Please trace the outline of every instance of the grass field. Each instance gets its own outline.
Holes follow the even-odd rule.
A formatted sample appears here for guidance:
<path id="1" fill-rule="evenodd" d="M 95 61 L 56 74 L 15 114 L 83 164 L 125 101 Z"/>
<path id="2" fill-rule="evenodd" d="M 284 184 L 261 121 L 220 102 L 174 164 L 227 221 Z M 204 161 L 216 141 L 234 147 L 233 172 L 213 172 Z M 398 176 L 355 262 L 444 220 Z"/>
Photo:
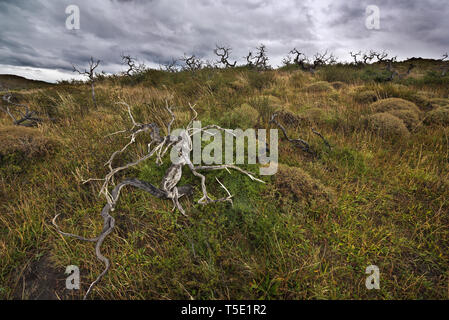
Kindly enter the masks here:
<path id="1" fill-rule="evenodd" d="M 215 180 L 217 176 L 234 196 L 234 205 L 221 203 L 204 206 L 196 204 L 201 195 L 198 179 L 185 169 L 181 182 L 196 185 L 193 198 L 181 199 L 188 217 L 172 211 L 171 201 L 157 199 L 144 192 L 129 188 L 124 189 L 115 212 L 116 228 L 103 244 L 103 252 L 111 261 L 111 269 L 94 289 L 90 297 L 94 299 L 449 299 L 449 76 L 439 76 L 437 62 L 420 59 L 409 76 L 386 82 L 383 64 L 360 67 L 346 65 L 324 66 L 314 76 L 293 66 L 260 72 L 242 67 L 228 69 L 170 73 L 152 70 L 131 77 L 115 76 L 99 80 L 96 85 L 98 109 L 93 109 L 89 84 L 69 83 L 12 91 L 19 101 L 56 121 L 46 121 L 36 128 L 13 127 L 6 114 L 0 113 L 0 299 L 52 297 L 79 299 L 103 269 L 102 263 L 95 258 L 94 245 L 58 235 L 51 223 L 52 216 L 61 212 L 58 222 L 64 231 L 92 238 L 101 232 L 103 222 L 100 213 L 106 201 L 98 195 L 100 181 L 82 185 L 81 179 L 102 177 L 108 172 L 104 164 L 113 152 L 128 143 L 126 135 L 105 137 L 111 133 L 131 126 L 126 109 L 115 102 L 128 102 L 138 122 L 166 122 L 170 115 L 164 109 L 166 99 L 173 107 L 177 118 L 174 128 L 186 126 L 190 118 L 188 103 L 195 104 L 202 123 L 215 123 L 228 128 L 276 128 L 268 121 L 275 110 L 291 137 L 306 139 L 318 155 L 314 157 L 302 151 L 282 137 L 279 143 L 279 169 L 276 175 L 262 177 L 266 184 L 252 182 L 246 176 L 224 171 L 207 173 L 208 189 L 217 198 L 225 195 Z M 152 159 L 124 172 L 119 177 L 134 177 L 159 185 L 169 162 L 157 168 Z M 66 265 L 80 266 L 82 290 L 70 292 L 64 289 Z M 144 155 L 149 136 L 143 137 L 116 161 L 118 166 Z M 367 290 L 365 268 L 374 264 L 380 268 L 380 290 Z M 312 127 L 321 132 L 333 147 L 330 151 L 312 131 Z M 408 63 L 399 63 L 395 67 L 405 73 Z M 258 173 L 255 165 L 244 168 Z"/>

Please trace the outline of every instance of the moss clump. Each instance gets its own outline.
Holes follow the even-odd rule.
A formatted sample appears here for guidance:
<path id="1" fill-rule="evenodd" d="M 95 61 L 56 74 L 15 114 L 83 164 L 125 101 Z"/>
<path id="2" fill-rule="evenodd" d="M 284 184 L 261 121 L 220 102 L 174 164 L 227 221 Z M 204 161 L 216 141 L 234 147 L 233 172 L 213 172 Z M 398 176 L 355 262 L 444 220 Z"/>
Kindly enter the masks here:
<path id="1" fill-rule="evenodd" d="M 331 84 L 325 81 L 321 81 L 310 84 L 303 89 L 305 92 L 314 93 L 328 92 L 332 92 L 335 90 L 334 89 L 331 85 Z"/>
<path id="2" fill-rule="evenodd" d="M 334 198 L 334 194 L 332 190 L 322 185 L 318 180 L 314 179 L 306 172 L 302 169 L 297 167 L 291 167 L 280 163 L 274 180 L 276 188 L 281 195 L 280 199 L 283 201 L 289 199 L 304 205 L 313 202 L 321 203 L 326 202 L 331 202 Z"/>
<path id="3" fill-rule="evenodd" d="M 424 120 L 424 123 L 428 125 L 449 125 L 449 107 L 440 107 L 436 109 L 429 112 L 426 116 Z"/>
<path id="4" fill-rule="evenodd" d="M 415 112 L 411 110 L 406 110 L 400 109 L 402 110 L 392 110 L 387 113 L 389 113 L 394 116 L 395 116 L 403 121 L 407 128 L 410 130 L 416 126 L 419 122 L 419 115 Z"/>
<path id="5" fill-rule="evenodd" d="M 372 103 L 378 100 L 378 98 L 376 92 L 373 90 L 367 90 L 363 91 L 360 91 L 355 93 L 354 96 L 354 100 L 359 103 L 364 104 Z"/>
<path id="6" fill-rule="evenodd" d="M 56 145 L 55 141 L 46 137 L 36 129 L 17 126 L 0 127 L 0 163 L 7 162 L 19 164 L 21 160 L 41 157 L 46 155 L 53 150 Z"/>
<path id="7" fill-rule="evenodd" d="M 373 110 L 373 111 L 378 113 L 387 112 L 394 110 L 409 110 L 413 111 L 418 114 L 420 113 L 420 109 L 412 102 L 403 99 L 397 98 L 390 98 L 386 99 L 383 99 L 378 101 L 374 103 L 370 106 Z"/>
<path id="8" fill-rule="evenodd" d="M 395 140 L 408 137 L 410 133 L 407 128 L 403 121 L 397 117 L 387 112 L 377 113 L 368 117 L 368 128 L 380 136 L 387 139 L 391 139 Z"/>

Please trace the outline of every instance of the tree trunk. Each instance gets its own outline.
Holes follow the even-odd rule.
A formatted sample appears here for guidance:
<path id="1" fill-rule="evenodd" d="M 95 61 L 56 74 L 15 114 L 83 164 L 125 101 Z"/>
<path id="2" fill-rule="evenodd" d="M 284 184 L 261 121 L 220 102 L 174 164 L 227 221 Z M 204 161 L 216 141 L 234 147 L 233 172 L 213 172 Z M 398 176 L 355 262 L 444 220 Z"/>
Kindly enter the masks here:
<path id="1" fill-rule="evenodd" d="M 91 83 L 92 93 L 92 97 L 95 110 L 96 108 L 97 110 L 97 105 L 95 95 L 94 84 L 93 80 Z"/>

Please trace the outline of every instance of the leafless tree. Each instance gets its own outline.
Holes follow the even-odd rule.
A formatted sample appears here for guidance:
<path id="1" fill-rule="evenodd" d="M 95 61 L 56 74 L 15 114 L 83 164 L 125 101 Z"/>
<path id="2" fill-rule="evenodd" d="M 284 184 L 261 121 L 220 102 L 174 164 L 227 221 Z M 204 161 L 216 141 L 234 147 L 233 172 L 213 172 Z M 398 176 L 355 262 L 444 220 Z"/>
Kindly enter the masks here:
<path id="1" fill-rule="evenodd" d="M 284 66 L 288 66 L 292 64 L 292 58 L 289 53 L 287 56 L 283 58 L 282 63 Z"/>
<path id="2" fill-rule="evenodd" d="M 387 57 L 390 55 L 388 53 L 384 51 L 380 52 L 373 51 L 373 54 L 376 58 L 378 62 L 388 62 L 387 59 L 388 61 Z M 395 59 L 395 57 L 392 58 L 388 60 Z"/>
<path id="3" fill-rule="evenodd" d="M 203 65 L 202 61 L 194 55 L 188 56 L 184 55 L 180 60 L 184 62 L 185 66 L 182 68 L 185 70 L 191 71 L 193 72 L 201 69 Z"/>
<path id="4" fill-rule="evenodd" d="M 395 63 L 397 58 L 396 56 L 389 59 L 383 59 L 383 61 L 385 61 L 387 63 L 386 70 L 390 72 L 390 76 L 389 76 L 388 80 L 391 81 L 395 78 L 393 77 L 398 77 L 399 75 L 398 71 L 394 69 L 393 65 L 394 61 Z"/>
<path id="5" fill-rule="evenodd" d="M 266 53 L 266 48 L 264 44 L 261 44 L 260 46 L 256 48 L 256 54 L 253 55 L 253 51 L 249 51 L 248 55 L 245 57 L 247 62 L 247 66 L 251 68 L 255 68 L 260 71 L 263 70 L 267 70 L 271 67 L 267 64 L 269 59 Z"/>
<path id="6" fill-rule="evenodd" d="M 372 61 L 376 56 L 375 52 L 370 50 L 370 52 L 368 53 L 364 53 L 362 58 L 365 65 Z"/>
<path id="7" fill-rule="evenodd" d="M 177 64 L 178 60 L 173 58 L 172 59 L 171 61 L 164 64 L 164 69 L 169 72 L 174 73 L 179 71 L 179 66 Z"/>
<path id="8" fill-rule="evenodd" d="M 292 55 L 293 55 L 293 62 L 297 65 L 303 70 L 305 71 L 309 71 L 310 67 L 309 65 L 308 67 L 308 60 L 304 53 L 301 52 L 295 48 L 288 53 Z"/>
<path id="9" fill-rule="evenodd" d="M 226 68 L 235 67 L 237 62 L 238 61 L 234 61 L 234 63 L 230 63 L 228 59 L 231 52 L 232 51 L 230 47 L 228 47 L 216 45 L 216 49 L 215 47 L 214 52 L 219 58 L 219 61 L 218 59 L 217 64 L 221 64 Z"/>
<path id="10" fill-rule="evenodd" d="M 445 61 L 448 57 L 448 53 L 445 53 L 440 60 L 444 63 L 443 64 L 441 67 L 442 70 L 442 74 L 440 75 L 444 76 L 446 75 L 449 69 L 449 65 L 447 61 Z"/>
<path id="11" fill-rule="evenodd" d="M 249 51 L 248 55 L 243 58 L 245 58 L 247 62 L 246 66 L 252 68 L 254 65 L 253 60 L 252 51 Z"/>
<path id="12" fill-rule="evenodd" d="M 143 63 L 137 64 L 137 59 L 129 55 L 121 54 L 122 64 L 126 65 L 128 69 L 126 70 L 126 74 L 127 76 L 131 76 L 134 74 L 142 72 L 146 69 L 146 67 Z"/>
<path id="13" fill-rule="evenodd" d="M 357 57 L 362 55 L 362 52 L 361 51 L 354 53 L 352 51 L 350 52 L 349 53 L 354 60 L 354 64 L 357 65 L 358 65 L 362 62 L 360 61 L 359 61 Z"/>
<path id="14" fill-rule="evenodd" d="M 93 57 L 92 56 L 89 62 L 89 70 L 85 69 L 83 70 L 85 71 L 80 71 L 80 69 L 74 65 L 72 65 L 73 69 L 73 72 L 77 72 L 81 75 L 84 75 L 88 77 L 90 81 L 91 85 L 92 97 L 95 109 L 96 107 L 97 109 L 97 105 L 96 101 L 94 84 L 96 75 L 95 70 L 99 65 L 101 61 L 100 60 L 94 61 Z"/>
<path id="15" fill-rule="evenodd" d="M 314 68 L 325 65 L 329 64 L 333 64 L 336 63 L 337 60 L 336 59 L 332 53 L 328 53 L 327 49 L 324 53 L 319 53 L 319 52 L 314 55 L 314 59 L 313 64 Z"/>
<path id="16" fill-rule="evenodd" d="M 128 185 L 141 189 L 158 198 L 171 200 L 174 206 L 173 210 L 177 209 L 183 215 L 187 215 L 179 201 L 180 198 L 192 195 L 194 190 L 193 186 L 189 185 L 177 186 L 181 179 L 184 167 L 188 168 L 194 176 L 200 179 L 202 197 L 198 200 L 199 204 L 206 205 L 221 202 L 228 202 L 232 204 L 232 195 L 224 185 L 217 179 L 218 184 L 226 191 L 226 196 L 214 200 L 209 194 L 206 187 L 206 176 L 199 172 L 205 171 L 224 170 L 235 170 L 245 175 L 253 181 L 263 183 L 265 182 L 253 176 L 253 174 L 234 165 L 193 165 L 189 157 L 192 150 L 192 136 L 196 133 L 203 132 L 213 128 L 227 132 L 234 135 L 234 133 L 215 125 L 206 126 L 201 129 L 193 127 L 193 122 L 198 117 L 193 105 L 188 104 L 194 116 L 181 134 L 177 135 L 172 134 L 171 127 L 175 120 L 175 116 L 170 107 L 166 103 L 166 109 L 172 117 L 166 126 L 167 136 L 161 136 L 159 126 L 155 123 L 148 123 L 144 124 L 136 122 L 132 114 L 130 106 L 122 102 L 127 108 L 132 124 L 131 128 L 112 133 L 108 136 L 124 133 L 130 134 L 130 141 L 121 149 L 114 152 L 106 164 L 110 170 L 103 179 L 95 179 L 83 180 L 83 184 L 94 181 L 102 181 L 103 183 L 100 189 L 100 194 L 106 198 L 106 203 L 101 212 L 103 220 L 103 230 L 96 238 L 87 238 L 61 231 L 57 224 L 56 220 L 61 213 L 56 214 L 52 221 L 58 232 L 63 235 L 73 237 L 80 240 L 94 242 L 96 255 L 99 260 L 104 263 L 105 267 L 103 271 L 89 287 L 84 297 L 85 300 L 93 288 L 109 270 L 110 262 L 101 252 L 101 246 L 108 235 L 112 232 L 115 225 L 115 219 L 111 214 L 116 208 L 122 188 Z M 133 178 L 126 179 L 114 186 L 113 182 L 115 175 L 155 156 L 157 164 L 162 164 L 164 155 L 171 152 L 173 148 L 179 156 L 176 163 L 172 163 L 166 172 L 159 187 L 147 182 Z M 118 155 L 124 152 L 129 146 L 135 142 L 139 133 L 150 132 L 151 140 L 148 146 L 148 153 L 142 157 L 125 165 L 113 167 L 113 162 Z"/>

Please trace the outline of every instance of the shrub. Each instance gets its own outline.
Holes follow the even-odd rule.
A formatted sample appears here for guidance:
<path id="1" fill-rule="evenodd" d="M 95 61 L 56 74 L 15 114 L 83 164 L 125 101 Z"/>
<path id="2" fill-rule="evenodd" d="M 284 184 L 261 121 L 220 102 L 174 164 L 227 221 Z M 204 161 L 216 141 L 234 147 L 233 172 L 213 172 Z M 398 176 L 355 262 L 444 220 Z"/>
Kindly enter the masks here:
<path id="1" fill-rule="evenodd" d="M 449 125 L 449 107 L 438 107 L 438 108 L 427 113 L 427 114 L 424 120 L 424 123 L 428 125 Z"/>
<path id="2" fill-rule="evenodd" d="M 40 157 L 44 156 L 54 149 L 56 145 L 55 141 L 44 136 L 38 130 L 30 128 L 15 126 L 0 127 L 0 163 L 5 162 L 19 164 L 22 160 Z"/>
<path id="3" fill-rule="evenodd" d="M 422 110 L 427 111 L 433 109 L 434 107 L 432 103 L 424 94 L 420 93 L 414 93 L 416 94 L 412 94 L 408 99 L 414 103 Z"/>
<path id="4" fill-rule="evenodd" d="M 416 126 L 419 122 L 419 115 L 415 112 L 411 110 L 399 109 L 401 110 L 392 110 L 387 113 L 389 113 L 393 115 L 402 120 L 408 129 L 410 130 Z"/>
<path id="5" fill-rule="evenodd" d="M 334 90 L 333 88 L 328 82 L 324 81 L 320 81 L 311 84 L 307 86 L 303 89 L 306 92 L 312 93 L 327 92 L 333 92 Z"/>
<path id="6" fill-rule="evenodd" d="M 408 110 L 413 111 L 418 114 L 420 113 L 420 109 L 413 103 L 409 101 L 403 99 L 397 98 L 389 98 L 387 99 L 383 99 L 378 101 L 374 103 L 370 106 L 373 110 L 373 111 L 378 113 L 391 111 L 392 110 Z"/>
<path id="7" fill-rule="evenodd" d="M 256 89 L 261 90 L 270 86 L 275 80 L 274 73 L 269 71 L 262 72 L 254 71 L 250 71 L 248 74 L 248 81 L 250 86 Z"/>
<path id="8" fill-rule="evenodd" d="M 378 100 L 378 98 L 376 92 L 373 90 L 368 90 L 364 91 L 360 91 L 355 93 L 354 96 L 354 100 L 359 103 L 365 104 L 374 102 Z"/>
<path id="9" fill-rule="evenodd" d="M 313 202 L 321 203 L 330 202 L 334 199 L 334 194 L 331 189 L 324 187 L 318 180 L 314 179 L 306 172 L 302 169 L 297 167 L 291 167 L 283 164 L 279 164 L 278 170 L 275 176 L 275 184 L 277 191 L 281 194 L 280 201 L 291 200 L 298 202 L 303 205 Z"/>
<path id="10" fill-rule="evenodd" d="M 364 81 L 368 81 L 366 82 L 372 81 L 380 83 L 385 82 L 387 82 L 391 80 L 391 74 L 390 72 L 386 70 L 369 69 L 362 71 L 360 78 Z"/>
<path id="11" fill-rule="evenodd" d="M 318 75 L 321 80 L 331 82 L 337 82 L 352 83 L 357 81 L 360 77 L 359 73 L 360 73 L 358 69 L 353 66 L 345 65 L 333 65 L 331 66 L 325 66 L 319 70 Z"/>
<path id="12" fill-rule="evenodd" d="M 389 113 L 383 112 L 385 113 L 377 113 L 368 117 L 368 128 L 380 136 L 384 138 L 396 140 L 402 138 L 408 137 L 410 134 L 407 128 L 402 120 L 395 116 Z"/>

